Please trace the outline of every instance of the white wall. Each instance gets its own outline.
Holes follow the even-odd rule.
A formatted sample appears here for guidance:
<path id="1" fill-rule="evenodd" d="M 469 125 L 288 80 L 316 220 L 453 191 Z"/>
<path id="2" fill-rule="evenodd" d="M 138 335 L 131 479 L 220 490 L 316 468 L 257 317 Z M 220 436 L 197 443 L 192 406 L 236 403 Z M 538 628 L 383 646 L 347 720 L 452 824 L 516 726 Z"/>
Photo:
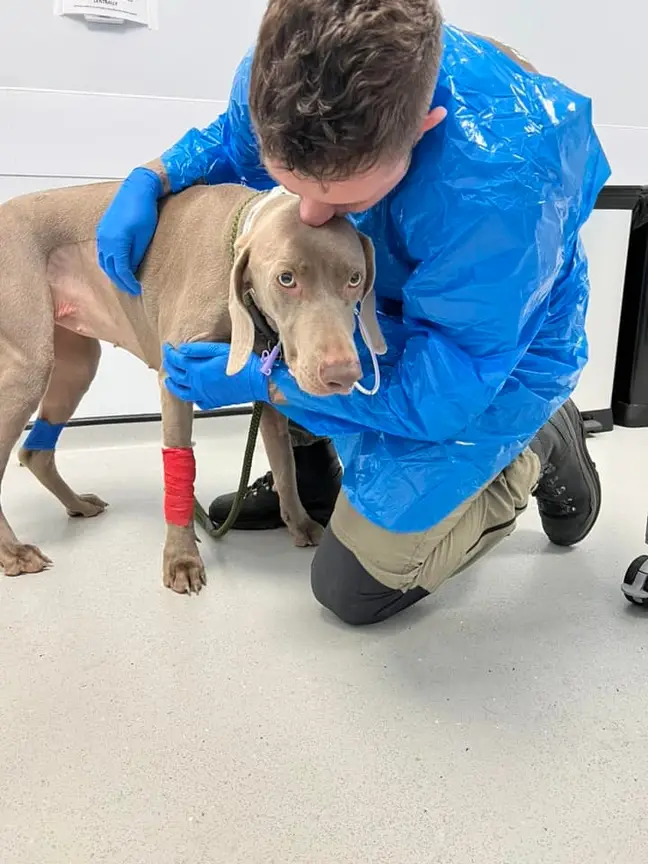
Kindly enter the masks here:
<path id="1" fill-rule="evenodd" d="M 648 2 L 644 0 L 619 0 L 615 3 L 598 5 L 594 0 L 441 0 L 447 19 L 460 26 L 485 35 L 491 35 L 516 48 L 544 73 L 552 75 L 594 99 L 595 122 L 613 169 L 612 183 L 623 185 L 648 184 L 648 53 L 645 42 L 648 31 Z"/>
<path id="2" fill-rule="evenodd" d="M 239 4 L 218 0 L 160 0 L 160 30 L 92 26 L 52 15 L 53 0 L 4 0 L 0 28 L 0 201 L 32 189 L 124 176 L 133 166 L 160 153 L 192 125 L 206 125 L 223 109 L 235 65 L 253 40 L 266 0 L 248 0 Z M 643 0 L 622 0 L 614 6 L 615 15 L 594 13 L 592 0 L 525 0 L 443 0 L 447 18 L 462 27 L 495 36 L 521 50 L 544 71 L 554 74 L 595 99 L 596 121 L 614 169 L 613 183 L 648 184 L 648 102 L 641 82 L 648 82 L 648 52 L 641 49 L 648 27 L 648 4 Z M 159 410 L 155 377 L 131 358 L 108 347 L 98 379 L 76 416 L 115 415 Z"/>

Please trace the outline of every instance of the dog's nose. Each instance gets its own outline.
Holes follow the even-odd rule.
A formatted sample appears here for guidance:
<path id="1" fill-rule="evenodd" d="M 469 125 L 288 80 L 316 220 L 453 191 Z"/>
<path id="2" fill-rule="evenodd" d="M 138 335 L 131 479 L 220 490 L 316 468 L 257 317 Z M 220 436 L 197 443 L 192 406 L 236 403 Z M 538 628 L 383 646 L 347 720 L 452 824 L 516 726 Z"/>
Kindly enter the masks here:
<path id="1" fill-rule="evenodd" d="M 325 363 L 320 366 L 319 374 L 321 382 L 329 389 L 335 391 L 348 391 L 353 387 L 354 383 L 360 380 L 362 373 L 359 362 L 355 361 Z"/>

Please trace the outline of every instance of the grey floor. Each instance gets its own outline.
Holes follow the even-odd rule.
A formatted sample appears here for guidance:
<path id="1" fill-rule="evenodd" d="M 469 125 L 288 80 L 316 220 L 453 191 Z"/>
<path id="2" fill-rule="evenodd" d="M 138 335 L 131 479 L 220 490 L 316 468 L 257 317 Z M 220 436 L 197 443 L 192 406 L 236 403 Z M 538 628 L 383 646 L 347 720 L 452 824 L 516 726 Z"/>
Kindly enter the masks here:
<path id="1" fill-rule="evenodd" d="M 546 546 L 534 507 L 511 538 L 486 560 L 409 613 L 374 629 L 347 629 L 318 608 L 308 590 L 309 551 L 292 549 L 286 533 L 232 534 L 222 544 L 202 543 L 210 584 L 198 598 L 176 597 L 161 587 L 161 476 L 157 426 L 151 425 L 67 431 L 59 456 L 61 470 L 79 491 L 98 493 L 112 504 L 106 515 L 87 522 L 71 521 L 27 473 L 12 464 L 3 493 L 5 510 L 22 539 L 38 544 L 56 563 L 49 573 L 0 581 L 0 860 L 5 864 L 361 864 L 469 864 L 582 864 L 646 864 L 648 816 L 648 616 L 625 603 L 618 586 L 629 561 L 641 552 L 648 497 L 648 433 L 619 429 L 591 444 L 604 480 L 604 508 L 596 531 L 580 548 L 564 553 Z M 200 497 L 227 490 L 237 478 L 246 418 L 196 423 Z"/>

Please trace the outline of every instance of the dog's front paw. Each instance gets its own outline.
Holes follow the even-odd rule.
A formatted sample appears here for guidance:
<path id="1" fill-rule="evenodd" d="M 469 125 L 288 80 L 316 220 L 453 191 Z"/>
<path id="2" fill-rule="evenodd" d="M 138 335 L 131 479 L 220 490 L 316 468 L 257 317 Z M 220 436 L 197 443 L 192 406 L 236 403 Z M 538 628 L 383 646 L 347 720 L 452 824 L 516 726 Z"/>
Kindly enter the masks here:
<path id="1" fill-rule="evenodd" d="M 52 563 L 50 559 L 42 553 L 38 547 L 32 545 L 12 543 L 0 546 L 0 566 L 7 576 L 17 576 L 22 574 L 37 573 L 47 569 Z"/>
<path id="2" fill-rule="evenodd" d="M 293 540 L 295 546 L 300 547 L 316 546 L 320 544 L 324 529 L 320 524 L 307 515 L 295 522 L 286 522 L 288 530 Z"/>
<path id="3" fill-rule="evenodd" d="M 178 594 L 187 594 L 198 593 L 206 583 L 205 569 L 197 547 L 193 524 L 189 526 L 180 526 L 167 524 L 167 535 L 163 558 L 163 584 Z"/>
<path id="4" fill-rule="evenodd" d="M 198 554 L 185 554 L 181 553 L 165 559 L 164 570 L 164 585 L 179 594 L 187 594 L 198 593 L 206 583 L 206 575 L 203 562 Z"/>
<path id="5" fill-rule="evenodd" d="M 101 499 L 97 495 L 89 494 L 78 495 L 78 501 L 72 508 L 68 508 L 67 512 L 70 517 L 92 518 L 104 512 L 108 505 Z"/>

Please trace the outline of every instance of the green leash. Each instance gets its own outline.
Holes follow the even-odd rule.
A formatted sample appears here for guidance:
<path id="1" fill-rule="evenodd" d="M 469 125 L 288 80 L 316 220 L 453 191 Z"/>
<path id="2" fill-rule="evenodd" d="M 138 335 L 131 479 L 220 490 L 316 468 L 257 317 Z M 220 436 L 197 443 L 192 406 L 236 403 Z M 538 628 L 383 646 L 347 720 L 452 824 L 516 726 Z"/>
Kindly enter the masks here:
<path id="1" fill-rule="evenodd" d="M 220 539 L 226 535 L 235 523 L 241 511 L 249 481 L 254 453 L 256 445 L 263 407 L 263 403 L 254 403 L 247 439 L 242 467 L 239 484 L 231 509 L 225 521 L 217 529 L 211 522 L 207 513 L 198 500 L 194 497 L 194 519 L 212 539 Z"/>
<path id="2" fill-rule="evenodd" d="M 194 499 L 194 521 L 214 540 L 222 539 L 230 530 L 237 520 L 240 514 L 249 482 L 255 448 L 257 441 L 263 407 L 263 403 L 255 402 L 253 408 L 244 455 L 239 484 L 230 512 L 224 522 L 217 529 L 212 523 L 207 512 L 195 496 Z M 234 221 L 230 238 L 229 249 L 232 265 L 234 262 L 234 248 L 238 236 L 242 214 L 248 205 L 257 197 L 264 193 L 257 193 L 247 200 L 240 209 Z"/>

